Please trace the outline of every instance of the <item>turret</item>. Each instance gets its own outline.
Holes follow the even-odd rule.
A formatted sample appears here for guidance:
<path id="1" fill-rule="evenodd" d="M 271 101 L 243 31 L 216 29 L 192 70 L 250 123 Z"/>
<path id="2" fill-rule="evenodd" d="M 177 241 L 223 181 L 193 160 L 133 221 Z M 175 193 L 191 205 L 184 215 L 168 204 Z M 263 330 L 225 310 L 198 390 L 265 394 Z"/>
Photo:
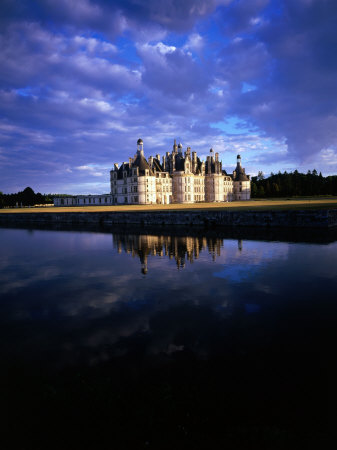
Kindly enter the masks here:
<path id="1" fill-rule="evenodd" d="M 137 154 L 142 154 L 140 155 L 144 156 L 143 145 L 143 141 L 140 137 L 137 142 Z"/>

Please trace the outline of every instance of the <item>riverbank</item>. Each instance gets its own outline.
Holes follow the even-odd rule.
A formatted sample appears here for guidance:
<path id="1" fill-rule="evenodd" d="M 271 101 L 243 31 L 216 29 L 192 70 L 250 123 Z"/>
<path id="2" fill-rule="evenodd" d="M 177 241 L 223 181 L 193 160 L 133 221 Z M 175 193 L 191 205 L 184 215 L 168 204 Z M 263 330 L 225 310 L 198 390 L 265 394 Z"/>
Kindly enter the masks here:
<path id="1" fill-rule="evenodd" d="M 215 206 L 211 208 L 185 208 L 145 209 L 122 210 L 117 207 L 113 210 L 94 208 L 83 211 L 79 208 L 69 208 L 65 210 L 58 208 L 54 208 L 50 211 L 38 211 L 31 209 L 0 212 L 0 225 L 25 224 L 29 225 L 40 224 L 78 224 L 90 226 L 97 226 L 107 229 L 116 226 L 135 226 L 145 230 L 149 229 L 174 228 L 183 226 L 199 229 L 211 229 L 235 227 L 282 228 L 294 228 L 299 229 L 304 228 L 329 229 L 337 227 L 337 204 L 332 202 L 330 208 L 324 208 L 317 203 L 305 208 L 299 202 L 296 209 L 293 205 L 287 209 L 284 204 L 273 208 L 265 206 L 259 208 L 250 203 L 244 208 L 226 207 Z M 173 205 L 177 207 L 182 205 Z"/>

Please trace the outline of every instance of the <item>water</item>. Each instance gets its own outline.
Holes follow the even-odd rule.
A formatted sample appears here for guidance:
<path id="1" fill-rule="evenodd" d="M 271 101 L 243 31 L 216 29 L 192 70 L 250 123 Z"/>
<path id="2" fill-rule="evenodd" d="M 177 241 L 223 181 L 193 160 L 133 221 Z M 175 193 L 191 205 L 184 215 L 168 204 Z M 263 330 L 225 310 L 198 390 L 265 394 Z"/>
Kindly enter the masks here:
<path id="1" fill-rule="evenodd" d="M 269 241 L 217 237 L 215 233 L 207 236 L 166 236 L 67 231 L 0 229 L 1 250 L 0 263 L 0 336 L 2 404 L 6 412 L 5 435 L 10 448 L 61 448 L 114 448 L 209 448 L 220 446 L 256 448 L 275 448 L 331 445 L 335 437 L 336 404 L 337 278 L 337 242 L 291 242 L 291 238 Z"/>

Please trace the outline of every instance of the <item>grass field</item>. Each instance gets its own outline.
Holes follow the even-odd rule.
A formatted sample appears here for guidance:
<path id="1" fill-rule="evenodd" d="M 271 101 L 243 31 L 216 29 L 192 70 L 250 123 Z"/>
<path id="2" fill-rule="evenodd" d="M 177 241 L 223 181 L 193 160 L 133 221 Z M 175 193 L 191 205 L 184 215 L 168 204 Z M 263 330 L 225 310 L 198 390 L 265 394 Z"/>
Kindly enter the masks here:
<path id="1" fill-rule="evenodd" d="M 257 209 L 261 210 L 280 209 L 301 209 L 305 208 L 328 209 L 337 208 L 337 197 L 333 198 L 313 198 L 283 199 L 254 199 L 250 201 L 242 201 L 223 203 L 210 203 L 188 204 L 152 205 L 131 205 L 109 206 L 90 206 L 68 207 L 34 207 L 2 209 L 0 213 L 23 213 L 74 212 L 103 212 L 107 211 L 112 212 L 135 211 L 150 211 L 191 210 L 212 210 L 216 209 L 221 210 L 225 209 L 238 210 L 253 210 Z"/>

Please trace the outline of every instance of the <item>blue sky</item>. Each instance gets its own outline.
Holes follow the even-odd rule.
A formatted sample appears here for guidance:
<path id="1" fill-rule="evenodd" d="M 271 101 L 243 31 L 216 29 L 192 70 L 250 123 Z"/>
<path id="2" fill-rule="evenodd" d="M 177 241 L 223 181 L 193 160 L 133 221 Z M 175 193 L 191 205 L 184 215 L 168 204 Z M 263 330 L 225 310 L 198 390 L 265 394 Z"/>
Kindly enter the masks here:
<path id="1" fill-rule="evenodd" d="M 136 139 L 143 138 L 146 157 L 171 150 L 174 137 L 206 158 L 211 147 L 219 152 L 225 168 L 232 171 L 238 152 L 247 171 L 254 175 L 260 170 L 266 173 L 297 169 L 303 172 L 314 168 L 326 175 L 337 173 L 337 2 L 333 0 L 172 0 L 3 0 L 0 22 L 0 191 L 15 192 L 30 186 L 36 191 L 66 193 L 109 193 L 109 171 L 115 162 L 125 161 L 136 152 Z"/>

